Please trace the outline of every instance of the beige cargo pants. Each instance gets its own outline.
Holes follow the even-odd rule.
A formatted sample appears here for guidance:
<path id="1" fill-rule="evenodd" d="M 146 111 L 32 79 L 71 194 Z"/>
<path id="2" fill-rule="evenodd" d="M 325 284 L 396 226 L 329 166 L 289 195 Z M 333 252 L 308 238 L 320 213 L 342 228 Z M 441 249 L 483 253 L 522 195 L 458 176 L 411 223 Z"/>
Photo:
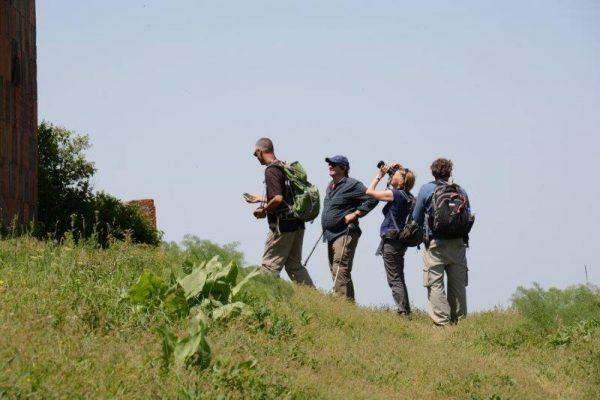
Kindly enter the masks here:
<path id="1" fill-rule="evenodd" d="M 304 234 L 304 228 L 293 232 L 274 233 L 273 231 L 269 231 L 262 260 L 262 266 L 261 271 L 273 274 L 278 276 L 284 267 L 291 280 L 297 283 L 314 287 L 313 282 L 307 270 L 302 264 L 301 258 Z"/>
<path id="2" fill-rule="evenodd" d="M 351 231 L 350 233 L 340 236 L 328 243 L 328 256 L 330 271 L 335 284 L 333 289 L 336 294 L 344 296 L 353 302 L 355 298 L 354 288 L 351 273 L 353 264 L 353 260 L 355 252 L 361 233 L 357 231 Z"/>
<path id="3" fill-rule="evenodd" d="M 468 272 L 466 256 L 466 247 L 462 239 L 439 239 L 431 241 L 429 248 L 424 251 L 424 285 L 428 290 L 429 314 L 436 325 L 445 325 L 451 322 L 455 322 L 467 316 L 466 289 L 468 282 Z M 447 275 L 448 293 L 446 296 L 444 284 L 444 271 Z"/>

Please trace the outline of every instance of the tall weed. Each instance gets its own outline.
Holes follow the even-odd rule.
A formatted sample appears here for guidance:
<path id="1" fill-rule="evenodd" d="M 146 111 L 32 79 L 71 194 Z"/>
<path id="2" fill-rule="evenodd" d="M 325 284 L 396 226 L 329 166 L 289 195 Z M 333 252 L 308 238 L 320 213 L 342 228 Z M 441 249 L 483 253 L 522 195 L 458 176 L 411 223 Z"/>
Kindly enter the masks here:
<path id="1" fill-rule="evenodd" d="M 535 282 L 533 288 L 519 287 L 512 298 L 513 307 L 537 327 L 547 332 L 553 331 L 562 326 L 572 325 L 581 321 L 591 320 L 600 316 L 600 289 L 590 285 L 578 285 L 561 290 L 556 288 L 544 289 Z"/>
<path id="2" fill-rule="evenodd" d="M 209 240 L 199 238 L 193 235 L 185 235 L 181 245 L 186 260 L 191 264 L 209 260 L 216 256 L 225 264 L 232 262 L 236 263 L 238 265 L 244 265 L 244 255 L 238 248 L 240 243 L 234 242 L 220 245 Z"/>

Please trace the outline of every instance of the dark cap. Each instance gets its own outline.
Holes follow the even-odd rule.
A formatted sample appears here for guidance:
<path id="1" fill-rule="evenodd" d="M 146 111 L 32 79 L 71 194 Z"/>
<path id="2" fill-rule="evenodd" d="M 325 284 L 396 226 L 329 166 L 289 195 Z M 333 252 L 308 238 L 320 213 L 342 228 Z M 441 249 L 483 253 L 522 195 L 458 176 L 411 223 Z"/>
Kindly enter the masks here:
<path id="1" fill-rule="evenodd" d="M 347 170 L 350 166 L 347 157 L 340 155 L 336 155 L 332 157 L 325 158 L 325 161 L 330 164 L 335 164 L 344 166 Z"/>

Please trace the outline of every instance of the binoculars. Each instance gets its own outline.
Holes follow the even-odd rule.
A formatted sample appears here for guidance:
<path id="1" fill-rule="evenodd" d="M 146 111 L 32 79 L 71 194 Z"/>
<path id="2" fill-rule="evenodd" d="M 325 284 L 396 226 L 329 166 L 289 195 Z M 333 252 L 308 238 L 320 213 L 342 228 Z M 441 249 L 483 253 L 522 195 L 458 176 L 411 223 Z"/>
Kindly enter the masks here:
<path id="1" fill-rule="evenodd" d="M 399 167 L 397 166 L 393 166 L 395 167 L 391 167 L 387 172 L 387 173 L 391 178 L 399 169 Z M 387 164 L 383 161 L 379 161 L 377 164 L 377 169 L 378 169 Z"/>

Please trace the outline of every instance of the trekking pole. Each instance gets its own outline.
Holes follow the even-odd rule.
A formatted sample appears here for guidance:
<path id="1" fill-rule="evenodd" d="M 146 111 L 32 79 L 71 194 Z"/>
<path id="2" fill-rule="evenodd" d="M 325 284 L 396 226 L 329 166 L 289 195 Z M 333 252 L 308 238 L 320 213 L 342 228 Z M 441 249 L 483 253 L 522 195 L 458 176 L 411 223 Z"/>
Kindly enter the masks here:
<path id="1" fill-rule="evenodd" d="M 334 293 L 335 291 L 335 287 L 337 280 L 339 272 L 340 266 L 339 264 L 340 264 L 342 260 L 344 255 L 346 246 L 347 244 L 347 240 L 349 235 L 349 231 L 350 227 L 348 226 L 345 233 L 344 242 L 340 259 L 340 263 L 339 262 L 336 270 L 336 274 L 334 280 L 333 287 Z"/>
<path id="2" fill-rule="evenodd" d="M 305 269 L 308 262 L 315 250 L 317 246 L 324 234 L 324 231 L 322 231 L 321 235 L 320 235 L 312 249 L 308 256 L 303 264 L 303 267 L 305 267 Z"/>

